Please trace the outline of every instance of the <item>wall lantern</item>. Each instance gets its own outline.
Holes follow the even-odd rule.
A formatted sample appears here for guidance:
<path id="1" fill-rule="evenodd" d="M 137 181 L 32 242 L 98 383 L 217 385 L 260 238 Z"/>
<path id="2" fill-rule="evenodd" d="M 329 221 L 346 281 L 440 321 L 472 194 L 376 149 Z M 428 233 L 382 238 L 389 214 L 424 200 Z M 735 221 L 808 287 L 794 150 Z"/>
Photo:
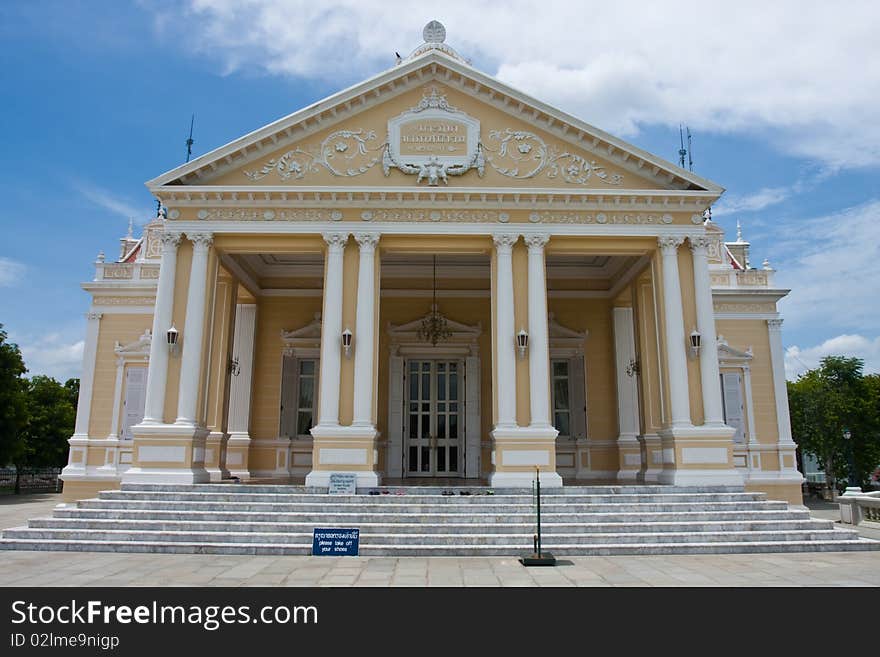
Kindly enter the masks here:
<path id="1" fill-rule="evenodd" d="M 166 331 L 166 338 L 170 353 L 172 354 L 176 354 L 179 336 L 179 332 L 173 325 Z"/>
<path id="2" fill-rule="evenodd" d="M 516 343 L 519 351 L 519 355 L 520 359 L 523 359 L 527 350 L 529 337 L 525 329 L 521 329 L 516 335 Z"/>
<path id="3" fill-rule="evenodd" d="M 690 352 L 692 358 L 697 358 L 699 355 L 701 344 L 701 335 L 695 328 L 690 335 Z"/>
<path id="4" fill-rule="evenodd" d="M 352 341 L 352 332 L 347 327 L 342 334 L 342 343 L 344 351 L 345 357 L 348 358 L 350 357 Z"/>

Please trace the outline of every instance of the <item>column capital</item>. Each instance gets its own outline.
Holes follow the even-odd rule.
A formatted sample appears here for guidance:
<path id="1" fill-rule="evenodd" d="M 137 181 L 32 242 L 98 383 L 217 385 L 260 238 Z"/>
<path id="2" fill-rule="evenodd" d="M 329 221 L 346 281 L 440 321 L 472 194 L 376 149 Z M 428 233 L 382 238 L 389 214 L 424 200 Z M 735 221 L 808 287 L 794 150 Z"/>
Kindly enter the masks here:
<path id="1" fill-rule="evenodd" d="M 784 320 L 780 318 L 778 319 L 770 319 L 766 320 L 768 327 L 770 331 L 781 331 L 782 325 Z"/>
<path id="2" fill-rule="evenodd" d="M 530 234 L 524 236 L 524 240 L 530 252 L 541 252 L 550 238 L 549 234 Z"/>
<path id="3" fill-rule="evenodd" d="M 687 239 L 689 239 L 691 252 L 696 256 L 706 256 L 708 253 L 708 248 L 711 242 L 710 238 L 706 236 L 692 236 Z"/>
<path id="4" fill-rule="evenodd" d="M 345 246 L 349 237 L 349 232 L 328 232 L 321 235 L 331 251 L 335 249 L 340 250 Z"/>
<path id="5" fill-rule="evenodd" d="M 493 235 L 493 241 L 497 251 L 509 253 L 519 237 L 519 235 L 514 233 L 501 233 Z"/>
<path id="6" fill-rule="evenodd" d="M 189 232 L 185 235 L 193 244 L 194 251 L 206 251 L 213 244 L 213 233 L 209 232 L 195 232 L 189 233 Z"/>
<path id="7" fill-rule="evenodd" d="M 666 256 L 675 255 L 679 246 L 681 246 L 684 241 L 684 237 L 666 235 L 658 237 L 658 244 L 663 255 Z"/>
<path id="8" fill-rule="evenodd" d="M 182 237 L 182 233 L 178 231 L 168 231 L 166 230 L 160 234 L 159 238 L 161 241 L 163 249 L 174 251 L 178 248 L 180 241 Z"/>
<path id="9" fill-rule="evenodd" d="M 359 245 L 361 253 L 366 251 L 372 252 L 375 248 L 380 238 L 380 234 L 376 232 L 361 233 L 360 232 L 354 234 L 355 239 Z"/>

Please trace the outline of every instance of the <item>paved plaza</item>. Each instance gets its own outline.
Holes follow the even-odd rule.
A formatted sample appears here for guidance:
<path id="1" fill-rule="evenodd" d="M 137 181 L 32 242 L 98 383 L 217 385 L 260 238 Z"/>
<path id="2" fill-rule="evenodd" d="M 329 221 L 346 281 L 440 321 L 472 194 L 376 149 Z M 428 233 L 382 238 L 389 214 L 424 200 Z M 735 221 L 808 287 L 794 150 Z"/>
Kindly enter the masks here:
<path id="1" fill-rule="evenodd" d="M 434 558 L 273 556 L 99 553 L 0 551 L 0 583 L 5 586 L 290 586 L 299 587 L 326 586 L 636 586 L 643 587 L 708 586 L 880 586 L 880 551 L 789 554 L 679 555 L 655 556 L 576 557 L 564 559 L 557 568 L 525 568 L 513 557 L 470 558 L 438 557 Z M 24 525 L 29 517 L 48 516 L 61 497 L 54 494 L 0 497 L 0 527 Z M 865 537 L 880 538 L 879 530 L 865 525 L 859 529 Z M 829 517 L 833 509 L 823 507 L 812 512 L 818 517 Z"/>

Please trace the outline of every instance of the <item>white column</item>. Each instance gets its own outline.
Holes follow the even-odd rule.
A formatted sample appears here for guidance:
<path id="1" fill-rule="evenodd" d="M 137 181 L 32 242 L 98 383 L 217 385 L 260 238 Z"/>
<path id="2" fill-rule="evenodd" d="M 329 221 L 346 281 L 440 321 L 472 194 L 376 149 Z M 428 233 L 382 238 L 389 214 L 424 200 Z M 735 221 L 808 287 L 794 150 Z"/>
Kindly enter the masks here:
<path id="1" fill-rule="evenodd" d="M 710 426 L 723 426 L 724 420 L 713 303 L 708 265 L 708 249 L 710 241 L 707 236 L 689 237 L 693 263 L 697 331 L 701 334 L 700 361 L 701 384 L 704 416 L 704 424 Z"/>
<path id="2" fill-rule="evenodd" d="M 153 322 L 145 403 L 145 413 L 142 424 L 162 424 L 164 420 L 164 407 L 167 379 L 169 349 L 166 339 L 166 332 L 171 326 L 173 309 L 177 251 L 181 236 L 179 232 L 165 232 L 161 235 L 162 251 Z"/>
<path id="3" fill-rule="evenodd" d="M 550 410 L 550 374 L 548 316 L 544 248 L 549 239 L 548 235 L 526 235 L 525 240 L 528 247 L 528 310 L 530 394 L 531 427 L 547 428 L 551 427 Z"/>
<path id="4" fill-rule="evenodd" d="M 790 418 L 787 391 L 785 379 L 784 354 L 781 333 L 783 319 L 771 319 L 767 320 L 769 336 L 771 361 L 778 431 L 778 443 L 795 445 L 791 435 Z"/>
<path id="5" fill-rule="evenodd" d="M 247 436 L 249 429 L 249 420 L 251 404 L 251 393 L 254 357 L 254 349 L 257 306 L 253 304 L 238 304 L 236 310 L 233 344 L 233 358 L 238 360 L 239 372 L 237 376 L 233 376 L 230 385 L 230 398 L 228 410 L 228 430 L 231 435 L 235 434 Z"/>
<path id="6" fill-rule="evenodd" d="M 344 250 L 348 237 L 348 233 L 326 233 L 322 236 L 328 245 L 325 272 L 320 356 L 319 426 L 327 426 L 334 427 L 339 425 L 339 399 L 340 389 L 342 314 L 343 292 L 343 262 Z"/>
<path id="7" fill-rule="evenodd" d="M 111 421 L 111 430 L 108 439 L 119 439 L 119 421 L 121 413 L 124 366 L 125 361 L 121 356 L 116 360 L 117 368 L 114 391 L 113 413 Z"/>
<path id="8" fill-rule="evenodd" d="M 187 233 L 187 238 L 193 243 L 193 252 L 187 300 L 185 325 L 181 335 L 183 344 L 176 424 L 192 426 L 197 424 L 197 404 L 201 374 L 204 333 L 207 283 L 208 255 L 213 239 L 212 233 Z"/>
<path id="9" fill-rule="evenodd" d="M 617 387 L 617 403 L 619 430 L 618 441 L 636 440 L 639 433 L 639 417 L 637 379 L 635 375 L 627 375 L 627 369 L 635 359 L 635 346 L 633 322 L 633 309 L 626 307 L 615 307 L 613 311 L 613 328 L 614 332 Z"/>
<path id="10" fill-rule="evenodd" d="M 74 434 L 72 438 L 88 438 L 90 415 L 97 350 L 100 322 L 103 313 L 93 312 L 86 313 L 87 321 L 87 326 L 84 349 L 82 371 L 81 375 Z"/>
<path id="11" fill-rule="evenodd" d="M 493 237 L 496 250 L 496 297 L 495 338 L 497 354 L 495 386 L 496 384 L 498 409 L 497 428 L 516 428 L 516 371 L 515 367 L 516 351 L 515 341 L 512 248 L 519 236 L 515 234 L 498 234 Z"/>
<path id="12" fill-rule="evenodd" d="M 372 427 L 372 408 L 374 389 L 374 342 L 375 306 L 375 249 L 379 239 L 379 233 L 356 233 L 354 237 L 359 245 L 359 262 L 356 321 L 354 340 L 354 379 L 353 426 Z"/>
<path id="13" fill-rule="evenodd" d="M 692 427 L 690 417 L 687 365 L 685 349 L 685 338 L 677 250 L 685 239 L 681 237 L 664 236 L 657 239 L 662 253 L 665 328 L 672 427 Z"/>

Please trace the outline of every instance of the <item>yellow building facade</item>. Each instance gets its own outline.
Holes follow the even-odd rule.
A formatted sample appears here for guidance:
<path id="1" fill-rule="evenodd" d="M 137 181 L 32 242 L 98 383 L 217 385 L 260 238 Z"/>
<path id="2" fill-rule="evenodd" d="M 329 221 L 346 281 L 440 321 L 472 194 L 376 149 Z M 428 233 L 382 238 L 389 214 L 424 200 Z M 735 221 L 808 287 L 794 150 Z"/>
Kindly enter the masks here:
<path id="1" fill-rule="evenodd" d="M 705 214 L 724 189 L 509 87 L 472 67 L 446 43 L 443 27 L 433 21 L 425 30 L 425 43 L 395 67 L 223 146 L 147 183 L 164 208 L 139 238 L 127 236 L 114 262 L 99 256 L 95 279 L 82 286 L 91 295 L 78 415 L 64 478 L 66 498 L 76 500 L 125 483 L 192 483 L 229 480 L 299 481 L 325 488 L 332 472 L 354 472 L 362 489 L 388 482 L 460 481 L 497 487 L 530 487 L 537 468 L 544 486 L 597 482 L 739 485 L 800 505 L 800 476 L 790 433 L 778 302 L 788 291 L 774 287 L 771 268 L 751 268 L 742 236 L 730 243 Z"/>

